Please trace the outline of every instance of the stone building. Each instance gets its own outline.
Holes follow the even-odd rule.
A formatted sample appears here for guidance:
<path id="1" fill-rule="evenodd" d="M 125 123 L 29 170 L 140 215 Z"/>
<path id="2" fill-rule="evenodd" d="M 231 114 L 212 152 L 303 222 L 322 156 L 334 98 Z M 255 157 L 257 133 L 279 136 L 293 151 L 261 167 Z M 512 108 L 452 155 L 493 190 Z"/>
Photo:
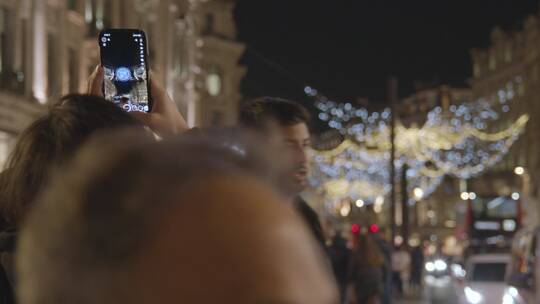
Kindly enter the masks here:
<path id="1" fill-rule="evenodd" d="M 496 126 L 499 130 L 506 128 L 522 114 L 528 114 L 530 119 L 525 132 L 514 145 L 505 159 L 480 181 L 473 181 L 473 187 L 484 189 L 491 185 L 504 196 L 515 191 L 520 192 L 528 208 L 536 208 L 539 189 L 538 184 L 540 180 L 540 136 L 538 132 L 540 125 L 540 98 L 538 94 L 540 89 L 540 20 L 540 13 L 527 17 L 521 30 L 511 32 L 496 28 L 491 32 L 491 44 L 485 49 L 473 49 L 471 53 L 473 65 L 473 76 L 471 80 L 471 85 L 475 98 L 483 98 L 493 104 L 501 105 L 504 114 Z M 520 176 L 514 174 L 515 167 L 523 167 L 525 172 Z M 538 223 L 538 216 L 532 216 L 530 223 Z M 526 213 L 537 215 L 540 208 L 535 211 Z"/>
<path id="2" fill-rule="evenodd" d="M 70 92 L 84 92 L 88 75 L 99 62 L 98 33 L 105 28 L 139 28 L 146 31 L 149 43 L 149 62 L 154 77 L 162 83 L 176 102 L 191 126 L 225 125 L 234 123 L 240 98 L 239 87 L 245 70 L 237 64 L 245 48 L 235 40 L 235 27 L 232 15 L 235 1 L 227 0 L 0 0 L 0 163 L 4 158 L 17 134 L 43 112 L 48 102 Z"/>

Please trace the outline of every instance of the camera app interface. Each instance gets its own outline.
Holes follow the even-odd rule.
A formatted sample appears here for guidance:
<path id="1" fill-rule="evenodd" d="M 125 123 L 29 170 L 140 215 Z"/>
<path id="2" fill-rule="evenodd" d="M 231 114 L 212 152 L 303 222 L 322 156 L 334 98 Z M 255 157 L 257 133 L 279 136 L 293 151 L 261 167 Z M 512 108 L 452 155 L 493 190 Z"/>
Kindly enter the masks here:
<path id="1" fill-rule="evenodd" d="M 104 69 L 104 95 L 106 99 L 111 101 L 123 109 L 128 112 L 133 111 L 150 112 L 148 85 L 148 77 L 146 59 L 146 42 L 145 35 L 139 31 L 111 31 L 109 32 L 103 32 L 100 38 L 101 58 Z"/>

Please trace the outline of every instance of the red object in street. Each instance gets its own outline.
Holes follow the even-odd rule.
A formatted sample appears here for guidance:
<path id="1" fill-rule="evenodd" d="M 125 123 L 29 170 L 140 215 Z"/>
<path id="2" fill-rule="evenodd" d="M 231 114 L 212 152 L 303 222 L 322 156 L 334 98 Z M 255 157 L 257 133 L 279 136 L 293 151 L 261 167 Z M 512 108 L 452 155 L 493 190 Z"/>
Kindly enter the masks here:
<path id="1" fill-rule="evenodd" d="M 357 224 L 352 224 L 351 227 L 351 232 L 354 234 L 358 234 L 360 231 L 360 226 Z"/>
<path id="2" fill-rule="evenodd" d="M 376 233 L 380 230 L 379 229 L 378 225 L 374 224 L 372 224 L 369 229 L 371 233 Z"/>

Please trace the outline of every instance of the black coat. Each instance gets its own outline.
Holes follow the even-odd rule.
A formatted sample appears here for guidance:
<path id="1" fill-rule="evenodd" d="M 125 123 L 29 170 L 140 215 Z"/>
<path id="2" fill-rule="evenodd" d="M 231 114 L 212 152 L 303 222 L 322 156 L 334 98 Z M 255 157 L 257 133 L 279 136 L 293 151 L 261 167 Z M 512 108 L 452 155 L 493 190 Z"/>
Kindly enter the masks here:
<path id="1" fill-rule="evenodd" d="M 326 253 L 326 244 L 325 239 L 322 228 L 319 218 L 317 214 L 301 197 L 297 197 L 295 201 L 295 206 L 297 210 L 302 217 L 305 221 L 313 235 L 318 242 Z"/>

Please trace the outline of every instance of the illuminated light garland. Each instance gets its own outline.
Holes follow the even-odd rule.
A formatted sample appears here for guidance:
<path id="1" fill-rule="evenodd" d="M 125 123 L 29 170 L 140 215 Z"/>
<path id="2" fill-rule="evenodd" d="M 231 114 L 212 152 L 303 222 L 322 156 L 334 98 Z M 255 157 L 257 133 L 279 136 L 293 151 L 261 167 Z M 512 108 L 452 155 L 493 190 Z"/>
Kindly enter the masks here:
<path id="1" fill-rule="evenodd" d="M 453 105 L 446 111 L 438 106 L 428 113 L 426 123 L 420 128 L 407 128 L 398 123 L 396 127 L 396 149 L 398 157 L 395 164 L 398 171 L 406 164 L 409 168 L 407 173 L 408 191 L 412 193 L 415 187 L 421 189 L 426 197 L 436 190 L 446 175 L 451 175 L 465 179 L 478 175 L 501 160 L 525 128 L 529 119 L 528 115 L 522 115 L 508 128 L 496 133 L 486 133 L 488 123 L 502 118 L 493 108 L 500 105 L 500 112 L 509 112 L 508 102 L 515 97 L 511 84 L 507 84 L 507 91 L 499 90 L 498 98 L 480 99 L 476 102 Z M 321 112 L 318 118 L 328 122 L 329 126 L 338 130 L 346 139 L 334 149 L 326 151 L 312 151 L 312 157 L 315 169 L 310 179 L 312 185 L 333 193 L 329 198 L 332 202 L 351 198 L 372 201 L 377 197 L 387 195 L 391 189 L 389 184 L 390 134 L 389 122 L 391 110 L 370 113 L 364 108 L 357 108 L 349 103 L 337 103 L 320 96 L 317 106 Z M 305 91 L 312 96 L 318 96 L 315 89 Z M 341 189 L 331 182 L 340 180 Z M 400 174 L 397 174 L 395 182 L 399 182 Z"/>
<path id="2" fill-rule="evenodd" d="M 520 130 L 523 129 L 529 120 L 529 115 L 524 114 L 509 128 L 503 131 L 493 134 L 487 134 L 482 132 L 475 129 L 470 129 L 468 132 L 473 136 L 481 140 L 486 141 L 496 141 L 503 140 L 516 134 L 516 130 Z"/>

